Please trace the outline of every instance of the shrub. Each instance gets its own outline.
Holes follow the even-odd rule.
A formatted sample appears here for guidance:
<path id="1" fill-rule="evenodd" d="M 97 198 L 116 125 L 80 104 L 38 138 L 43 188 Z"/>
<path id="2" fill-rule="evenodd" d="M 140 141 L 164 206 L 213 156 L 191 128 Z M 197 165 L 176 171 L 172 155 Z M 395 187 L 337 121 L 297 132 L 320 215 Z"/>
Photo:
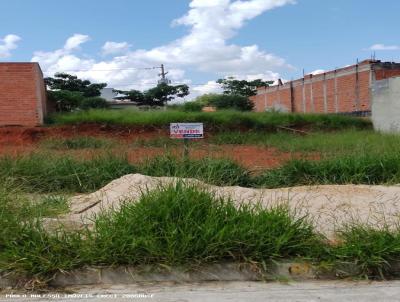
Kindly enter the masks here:
<path id="1" fill-rule="evenodd" d="M 49 101 L 53 103 L 57 112 L 70 112 L 79 107 L 81 103 L 84 98 L 82 93 L 81 92 L 77 92 L 65 90 L 60 90 L 56 91 L 49 91 L 47 92 Z"/>
<path id="2" fill-rule="evenodd" d="M 207 101 L 209 101 L 209 105 L 213 106 L 219 109 L 232 109 L 242 111 L 250 111 L 252 110 L 254 105 L 253 104 L 249 99 L 249 98 L 244 96 L 238 95 L 233 95 L 223 94 L 219 95 L 217 94 L 212 97 Z"/>
<path id="3" fill-rule="evenodd" d="M 84 98 L 81 102 L 79 108 L 83 110 L 96 109 L 102 109 L 107 108 L 109 107 L 109 103 L 104 98 L 98 97 L 91 97 L 87 98 Z"/>
<path id="4" fill-rule="evenodd" d="M 191 102 L 187 102 L 182 105 L 182 110 L 186 112 L 198 112 L 202 111 L 203 106 L 202 104 L 198 102 L 193 101 Z"/>

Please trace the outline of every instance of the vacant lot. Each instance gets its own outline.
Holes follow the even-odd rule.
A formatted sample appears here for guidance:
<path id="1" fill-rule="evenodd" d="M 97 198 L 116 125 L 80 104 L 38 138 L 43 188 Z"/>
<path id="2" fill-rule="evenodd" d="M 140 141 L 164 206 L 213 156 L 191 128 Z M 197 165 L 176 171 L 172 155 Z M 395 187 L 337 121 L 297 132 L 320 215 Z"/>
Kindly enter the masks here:
<path id="1" fill-rule="evenodd" d="M 384 277 L 392 263 L 400 260 L 400 232 L 397 221 L 397 188 L 349 186 L 315 187 L 309 185 L 397 185 L 400 181 L 400 140 L 399 136 L 374 133 L 368 120 L 341 116 L 226 112 L 207 113 L 115 111 L 98 110 L 54 116 L 51 125 L 39 128 L 0 128 L 0 270 L 12 270 L 46 278 L 59 270 L 67 270 L 87 265 L 134 265 L 138 264 L 189 265 L 222 261 L 249 261 L 262 265 L 271 260 L 283 258 L 303 258 L 332 267 L 351 262 L 356 268 L 350 275 Z M 93 193 L 118 178 L 134 173 L 157 177 L 193 178 L 215 186 L 241 186 L 249 189 L 235 188 L 244 194 L 240 199 L 206 190 L 203 185 L 171 182 L 159 186 L 135 185 L 136 196 L 129 197 L 111 184 L 108 201 L 118 197 L 118 207 L 100 212 L 102 198 L 86 199 L 94 195 L 74 196 L 80 193 Z M 205 123 L 206 139 L 191 142 L 189 158 L 183 158 L 183 142 L 168 138 L 169 122 L 193 122 Z M 289 190 L 306 198 L 309 209 L 319 208 L 317 212 L 305 211 L 305 204 L 290 205 L 258 202 L 249 195 L 259 192 L 274 194 L 281 199 L 289 189 L 270 191 L 264 189 L 306 186 Z M 76 229 L 53 222 L 62 217 L 77 217 L 92 211 L 97 214 L 88 223 Z M 318 213 L 328 225 L 322 228 L 314 223 Z M 357 214 L 358 209 L 366 219 L 358 220 L 346 215 Z M 328 219 L 331 214 L 340 214 L 340 219 Z M 290 200 L 299 196 L 286 195 Z M 132 180 L 124 188 L 136 183 Z M 370 215 L 380 219 L 369 220 Z"/>

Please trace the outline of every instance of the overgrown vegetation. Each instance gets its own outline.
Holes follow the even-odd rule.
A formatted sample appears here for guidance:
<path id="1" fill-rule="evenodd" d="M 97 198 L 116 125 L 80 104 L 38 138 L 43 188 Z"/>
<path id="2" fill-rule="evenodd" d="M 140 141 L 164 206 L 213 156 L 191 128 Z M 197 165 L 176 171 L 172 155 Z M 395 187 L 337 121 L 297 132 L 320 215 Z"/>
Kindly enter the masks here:
<path id="1" fill-rule="evenodd" d="M 47 153 L 37 153 L 19 157 L 0 157 L 0 182 L 9 183 L 13 184 L 26 191 L 33 192 L 57 192 L 61 191 L 70 192 L 86 192 L 93 191 L 103 186 L 112 180 L 127 174 L 135 172 L 135 168 L 129 164 L 125 158 L 111 155 L 99 156 L 89 160 L 80 160 L 67 156 L 57 156 Z"/>
<path id="2" fill-rule="evenodd" d="M 400 156 L 397 152 L 390 154 L 356 154 L 332 158 L 318 161 L 300 160 L 292 160 L 275 169 L 268 170 L 258 177 L 256 182 L 258 186 L 271 188 L 282 187 L 287 187 L 301 185 L 336 184 L 395 184 L 400 183 Z"/>
<path id="3" fill-rule="evenodd" d="M 61 228 L 55 231 L 46 231 L 40 222 L 46 211 L 40 211 L 32 204 L 4 186 L 0 187 L 0 270 L 11 270 L 39 277 L 50 277 L 54 272 L 69 270 L 87 265 L 136 265 L 140 264 L 183 265 L 188 266 L 225 261 L 249 261 L 253 263 L 265 264 L 274 259 L 303 258 L 335 268 L 342 277 L 355 276 L 384 278 L 391 275 L 391 266 L 400 260 L 400 229 L 378 228 L 358 224 L 344 226 L 338 234 L 339 240 L 333 245 L 322 236 L 316 232 L 307 216 L 297 217 L 284 206 L 265 208 L 258 205 L 236 205 L 230 200 L 220 198 L 195 186 L 179 183 L 159 188 L 153 191 L 143 193 L 142 197 L 136 202 L 125 201 L 120 209 L 106 211 L 94 218 L 94 228 L 72 231 Z"/>
<path id="4" fill-rule="evenodd" d="M 360 129 L 370 129 L 372 125 L 369 120 L 345 116 L 335 115 L 309 114 L 295 114 L 275 113 L 271 112 L 267 113 L 243 112 L 234 111 L 202 112 L 162 111 L 138 111 L 137 110 L 94 110 L 55 115 L 52 120 L 58 124 L 100 123 L 120 125 L 139 126 L 167 126 L 173 122 L 204 122 L 206 129 L 220 130 L 245 129 L 262 130 L 271 132 L 275 132 L 282 127 L 305 128 L 312 130 L 337 130 L 353 128 Z"/>
<path id="5" fill-rule="evenodd" d="M 112 140 L 103 138 L 98 138 L 90 136 L 76 136 L 69 138 L 52 138 L 41 141 L 41 146 L 50 149 L 56 149 L 60 150 L 65 149 L 83 149 L 90 148 L 95 149 L 111 147 L 113 143 Z"/>
<path id="6" fill-rule="evenodd" d="M 323 156 L 327 156 L 347 154 L 374 153 L 372 154 L 393 153 L 400 151 L 400 136 L 393 134 L 386 134 L 375 132 L 372 130 L 357 130 L 347 129 L 349 130 L 326 132 L 310 132 L 306 134 L 302 133 L 295 133 L 283 130 L 278 133 L 267 133 L 259 131 L 241 131 L 223 132 L 212 135 L 208 141 L 213 144 L 259 145 L 277 148 L 282 151 L 291 152 L 318 152 Z"/>
<path id="7" fill-rule="evenodd" d="M 55 192 L 59 191 L 76 192 L 86 192 L 98 189 L 110 181 L 123 175 L 131 173 L 139 173 L 151 176 L 169 176 L 189 178 L 195 178 L 211 184 L 223 186 L 236 185 L 246 187 L 264 187 L 271 188 L 301 185 L 336 184 L 393 184 L 400 183 L 400 156 L 396 151 L 391 154 L 354 154 L 329 158 L 321 160 L 291 160 L 285 163 L 280 167 L 268 170 L 255 174 L 239 165 L 235 162 L 227 159 L 205 158 L 197 160 L 189 160 L 179 159 L 171 155 L 158 156 L 137 164 L 132 164 L 124 157 L 108 154 L 85 160 L 63 155 L 51 155 L 47 153 L 39 153 L 16 157 L 0 157 L 0 182 L 11 182 L 17 184 L 31 192 Z"/>

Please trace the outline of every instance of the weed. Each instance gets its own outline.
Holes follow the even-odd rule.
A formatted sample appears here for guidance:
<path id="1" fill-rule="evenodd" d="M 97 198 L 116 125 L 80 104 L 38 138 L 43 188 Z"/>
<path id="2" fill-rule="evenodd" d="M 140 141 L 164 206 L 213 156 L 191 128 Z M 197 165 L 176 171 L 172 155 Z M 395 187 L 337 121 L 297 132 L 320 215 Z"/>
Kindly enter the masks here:
<path id="1" fill-rule="evenodd" d="M 166 155 L 153 158 L 147 161 L 137 169 L 143 174 L 154 176 L 169 176 L 191 178 L 195 177 L 208 183 L 218 185 L 234 185 L 249 186 L 251 182 L 250 173 L 233 161 L 226 159 L 221 159 L 205 158 L 198 160 L 191 160 L 187 161 L 171 156 Z"/>
<path id="2" fill-rule="evenodd" d="M 337 115 L 317 114 L 295 114 L 275 113 L 267 112 L 263 113 L 230 111 L 206 112 L 187 112 L 168 110 L 170 111 L 159 111 L 155 110 L 149 111 L 123 110 L 90 110 L 64 114 L 59 114 L 52 117 L 52 120 L 59 124 L 96 123 L 101 123 L 136 126 L 167 126 L 173 122 L 203 122 L 209 128 L 225 130 L 228 128 L 233 129 L 240 129 L 244 128 L 249 129 L 275 131 L 281 126 L 292 127 L 305 127 L 316 130 L 334 130 L 350 128 L 367 129 L 371 129 L 371 122 L 367 120 L 358 118 Z"/>
<path id="3" fill-rule="evenodd" d="M 387 226 L 383 226 L 379 229 L 371 226 L 361 225 L 349 225 L 343 227 L 338 234 L 342 243 L 332 248 L 331 252 L 332 256 L 332 261 L 336 263 L 336 266 L 343 267 L 342 274 L 352 275 L 357 274 L 367 277 L 373 276 L 383 278 L 389 272 L 392 265 L 400 260 L 400 229 L 390 230 Z M 346 272 L 346 267 L 352 268 L 352 270 Z"/>
<path id="4" fill-rule="evenodd" d="M 125 158 L 111 155 L 101 156 L 88 160 L 78 160 L 68 156 L 56 156 L 46 153 L 35 153 L 28 155 L 15 158 L 5 156 L 0 158 L 0 181 L 12 182 L 17 184 L 25 190 L 32 192 L 57 192 L 61 191 L 68 192 L 85 192 L 95 190 L 116 178 L 134 172 L 134 167 L 129 164 Z"/>
<path id="5" fill-rule="evenodd" d="M 66 138 L 53 138 L 42 141 L 41 144 L 44 147 L 50 149 L 81 149 L 90 148 L 95 149 L 111 147 L 112 145 L 112 140 L 101 138 L 103 139 L 87 136 L 76 136 L 78 137 Z"/>
<path id="6" fill-rule="evenodd" d="M 150 263 L 183 264 L 229 260 L 248 260 L 259 261 L 269 259 L 273 257 L 292 257 L 313 255 L 320 245 L 319 237 L 313 233 L 313 228 L 307 221 L 306 217 L 300 218 L 295 218 L 291 215 L 286 207 L 280 207 L 265 209 L 258 206 L 242 205 L 236 208 L 231 200 L 224 200 L 193 186 L 188 186 L 178 183 L 144 194 L 137 203 L 125 203 L 120 210 L 102 214 L 96 218 L 95 226 L 92 234 L 93 246 L 91 250 L 96 254 L 92 256 L 96 264 L 137 264 Z"/>

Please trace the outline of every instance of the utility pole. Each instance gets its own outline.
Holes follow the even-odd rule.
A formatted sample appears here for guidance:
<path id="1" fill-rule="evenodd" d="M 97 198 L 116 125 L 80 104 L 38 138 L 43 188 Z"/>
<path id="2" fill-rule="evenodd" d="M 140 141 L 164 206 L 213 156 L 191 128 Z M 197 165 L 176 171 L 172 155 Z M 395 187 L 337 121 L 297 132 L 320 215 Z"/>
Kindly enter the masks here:
<path id="1" fill-rule="evenodd" d="M 160 84 L 169 84 L 170 82 L 170 80 L 165 76 L 169 73 L 167 72 L 165 72 L 164 64 L 160 64 L 162 65 L 159 67 L 161 69 L 161 73 L 158 75 L 162 77 L 161 78 L 158 82 Z"/>

